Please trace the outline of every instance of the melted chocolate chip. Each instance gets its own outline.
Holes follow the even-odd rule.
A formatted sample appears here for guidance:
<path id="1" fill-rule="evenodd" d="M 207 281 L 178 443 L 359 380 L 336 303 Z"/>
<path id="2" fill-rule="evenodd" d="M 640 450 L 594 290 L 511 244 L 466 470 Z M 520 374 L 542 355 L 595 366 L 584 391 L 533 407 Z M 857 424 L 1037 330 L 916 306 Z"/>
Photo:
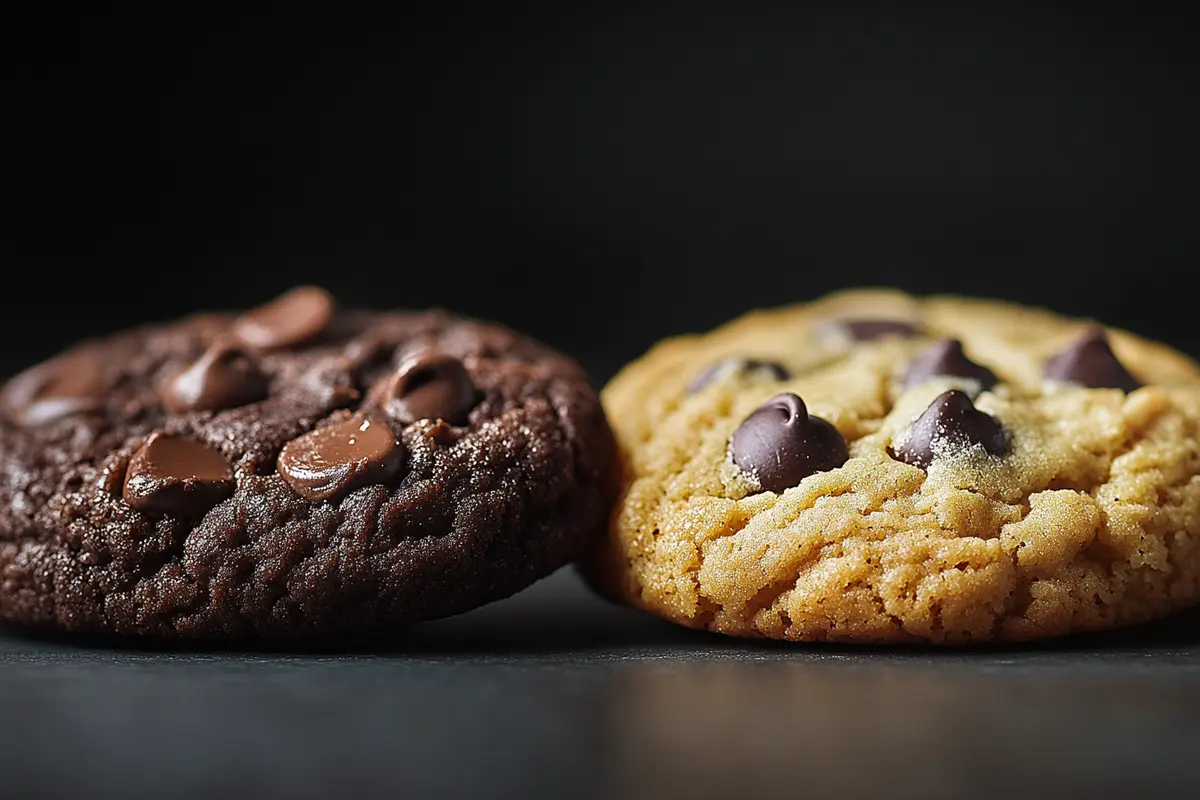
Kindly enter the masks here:
<path id="1" fill-rule="evenodd" d="M 1093 327 L 1067 346 L 1065 350 L 1048 361 L 1045 366 L 1045 377 L 1052 380 L 1074 383 L 1089 388 L 1114 388 L 1130 392 L 1140 387 L 1140 382 L 1121 364 L 1110 347 L 1106 333 L 1103 328 Z"/>
<path id="2" fill-rule="evenodd" d="M 222 455 L 207 445 L 183 436 L 155 433 L 130 457 L 123 488 L 123 498 L 131 506 L 145 513 L 158 516 L 194 517 L 202 514 L 232 494 L 236 486 L 230 465 Z"/>
<path id="3" fill-rule="evenodd" d="M 922 329 L 916 324 L 900 320 L 878 319 L 846 319 L 831 323 L 831 326 L 851 340 L 861 342 L 878 340 L 891 336 L 902 338 L 915 338 L 922 335 Z"/>
<path id="4" fill-rule="evenodd" d="M 697 393 L 711 384 L 723 381 L 737 373 L 760 376 L 766 379 L 781 381 L 789 379 L 791 374 L 785 367 L 775 362 L 737 357 L 730 357 L 711 364 L 698 374 L 689 386 L 687 392 L 689 394 Z"/>
<path id="5" fill-rule="evenodd" d="M 406 360 L 395 373 L 379 387 L 377 396 L 389 415 L 400 422 L 411 423 L 421 419 L 440 419 L 455 425 L 463 424 L 476 401 L 475 389 L 470 376 L 462 362 L 451 356 L 435 351 L 425 351 Z"/>
<path id="6" fill-rule="evenodd" d="M 105 389 L 102 365 L 98 358 L 86 351 L 62 356 L 31 368 L 11 379 L 2 391 L 3 401 L 16 421 L 25 426 L 33 426 L 66 416 L 98 409 Z"/>
<path id="7" fill-rule="evenodd" d="M 291 290 L 272 301 L 244 314 L 235 322 L 233 332 L 235 338 L 246 347 L 260 351 L 280 349 L 301 344 L 310 340 L 322 332 L 331 320 L 334 308 L 333 300 L 325 290 L 314 286 L 301 286 Z"/>
<path id="8" fill-rule="evenodd" d="M 179 412 L 200 410 L 214 411 L 246 404 L 262 399 L 266 394 L 268 382 L 267 377 L 245 351 L 233 342 L 218 340 L 198 360 L 168 383 L 162 390 L 162 400 L 169 410 Z"/>
<path id="9" fill-rule="evenodd" d="M 277 466 L 279 473 L 295 493 L 306 499 L 319 502 L 338 498 L 361 486 L 389 481 L 403 467 L 407 453 L 387 425 L 358 417 L 354 417 L 342 422 L 314 430 L 286 444 L 278 457 Z"/>
<path id="10" fill-rule="evenodd" d="M 962 378 L 976 382 L 983 391 L 995 386 L 997 378 L 991 370 L 970 360 L 965 354 L 961 342 L 955 339 L 946 339 L 936 344 L 912 361 L 905 376 L 904 383 L 905 387 L 911 387 L 934 377 L 942 376 Z"/>
<path id="11" fill-rule="evenodd" d="M 796 394 L 784 393 L 773 397 L 743 421 L 730 438 L 730 452 L 733 462 L 744 471 L 754 476 L 763 489 L 776 492 L 795 486 L 804 478 L 815 473 L 834 469 L 844 464 L 848 457 L 847 445 L 839 432 L 825 420 L 809 415 L 803 402 Z"/>
<path id="12" fill-rule="evenodd" d="M 960 390 L 950 390 L 939 395 L 912 425 L 903 439 L 894 448 L 893 454 L 898 460 L 926 470 L 936 458 L 952 455 L 974 446 L 982 446 L 985 451 L 994 456 L 1004 455 L 1008 449 L 1008 438 L 1001 424 L 991 416 L 975 408 L 969 396 Z"/>

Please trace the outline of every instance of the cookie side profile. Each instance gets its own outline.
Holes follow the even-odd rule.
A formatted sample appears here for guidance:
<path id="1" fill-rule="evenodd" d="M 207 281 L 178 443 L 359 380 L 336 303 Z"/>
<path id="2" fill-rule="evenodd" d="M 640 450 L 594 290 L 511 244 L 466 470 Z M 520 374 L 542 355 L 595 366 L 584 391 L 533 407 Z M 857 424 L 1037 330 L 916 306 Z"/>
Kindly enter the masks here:
<path id="1" fill-rule="evenodd" d="M 584 371 L 571 360 L 502 327 L 441 312 L 381 313 L 338 309 L 324 290 L 302 287 L 245 314 L 200 314 L 173 324 L 153 325 L 80 345 L 9 380 L 0 394 L 0 619 L 28 627 L 118 635 L 205 639 L 313 639 L 385 635 L 417 622 L 451 615 L 512 594 L 572 560 L 599 534 L 613 496 L 612 435 Z"/>
<path id="2" fill-rule="evenodd" d="M 583 564 L 584 575 L 601 593 L 685 625 L 737 636 L 864 643 L 1021 641 L 1134 624 L 1200 602 L 1200 367 L 1172 349 L 1122 331 L 1007 303 L 956 297 L 916 298 L 890 290 L 851 290 L 804 305 L 753 312 L 710 333 L 665 340 L 616 376 L 601 394 L 617 437 L 624 486 L 607 538 Z"/>

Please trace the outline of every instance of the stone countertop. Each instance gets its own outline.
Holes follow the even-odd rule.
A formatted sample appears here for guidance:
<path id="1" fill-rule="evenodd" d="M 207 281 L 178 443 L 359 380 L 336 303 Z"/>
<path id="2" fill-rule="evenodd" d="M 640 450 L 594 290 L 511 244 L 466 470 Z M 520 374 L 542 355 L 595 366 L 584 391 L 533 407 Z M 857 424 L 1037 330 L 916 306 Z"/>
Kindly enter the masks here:
<path id="1" fill-rule="evenodd" d="M 1139 628 L 1034 646 L 945 650 L 798 646 L 738 641 L 678 628 L 592 597 L 568 568 L 509 600 L 420 629 L 382 653 L 316 653 L 132 650 L 0 634 L 0 794 L 6 797 L 322 796 L 659 798 L 667 796 L 844 797 L 1007 797 L 1015 795 L 1185 796 L 1200 782 L 1200 612 Z"/>

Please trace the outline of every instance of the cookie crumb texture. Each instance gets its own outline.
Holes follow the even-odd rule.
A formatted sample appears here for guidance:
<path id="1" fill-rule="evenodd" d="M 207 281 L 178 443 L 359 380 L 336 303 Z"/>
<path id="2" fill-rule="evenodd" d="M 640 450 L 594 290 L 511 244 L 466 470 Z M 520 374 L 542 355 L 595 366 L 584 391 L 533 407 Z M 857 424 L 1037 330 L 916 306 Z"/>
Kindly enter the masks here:
<path id="1" fill-rule="evenodd" d="M 1089 323 L 1005 303 L 953 297 L 915 298 L 888 290 L 852 290 L 806 305 L 754 312 L 710 333 L 667 340 L 622 371 L 601 393 L 618 441 L 625 485 L 606 543 L 584 565 L 585 576 L 602 592 L 684 625 L 739 636 L 866 643 L 1020 641 L 1127 625 L 1158 617 L 1200 601 L 1200 371 L 1191 360 L 1166 347 L 1117 330 L 1106 331 L 1111 354 Z M 845 438 L 850 455 L 843 465 L 812 474 L 777 492 L 767 491 L 730 459 L 730 437 L 742 422 L 779 393 L 793 393 Z M 937 397 L 964 387 L 977 409 L 999 423 L 1006 438 L 1001 456 L 979 446 L 939 449 L 925 469 L 896 459 L 893 448 Z M 735 358 L 778 364 L 779 370 L 725 370 L 724 378 L 693 386 L 708 367 Z M 1087 347 L 1088 367 L 1063 370 L 1061 355 Z M 957 340 L 972 362 L 995 374 L 995 383 L 964 361 L 946 340 Z M 935 360 L 964 375 L 926 375 Z M 1090 388 L 1082 383 L 1106 381 L 1125 388 Z"/>
<path id="2" fill-rule="evenodd" d="M 513 593 L 575 558 L 599 533 L 612 499 L 612 436 L 587 377 L 576 363 L 504 328 L 435 311 L 409 314 L 342 311 L 319 289 L 303 288 L 244 315 L 205 314 L 85 343 L 8 381 L 0 427 L 0 619 L 25 626 L 91 633 L 201 639 L 315 639 L 386 635 L 419 621 L 448 616 Z"/>

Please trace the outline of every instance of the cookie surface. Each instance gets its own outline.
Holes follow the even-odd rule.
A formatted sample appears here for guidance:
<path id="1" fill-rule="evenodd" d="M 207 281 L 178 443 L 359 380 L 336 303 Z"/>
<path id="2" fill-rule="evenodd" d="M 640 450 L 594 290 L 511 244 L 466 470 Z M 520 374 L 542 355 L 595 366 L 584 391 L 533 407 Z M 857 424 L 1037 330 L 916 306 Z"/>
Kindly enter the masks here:
<path id="1" fill-rule="evenodd" d="M 964 297 L 915 298 L 888 290 L 853 290 L 804 305 L 754 312 L 710 333 L 665 340 L 614 378 L 601 394 L 619 443 L 625 485 L 606 541 L 584 564 L 584 573 L 601 592 L 682 624 L 733 635 L 805 641 L 957 643 L 1033 639 L 1144 622 L 1200 601 L 1200 369 L 1188 358 L 1160 344 L 1045 311 Z"/>
<path id="2" fill-rule="evenodd" d="M 388 634 L 410 623 L 454 614 L 511 594 L 575 558 L 602 526 L 612 496 L 612 437 L 588 378 L 573 361 L 504 328 L 439 312 L 391 313 L 339 310 L 319 288 L 301 288 L 246 314 L 205 314 L 85 343 L 10 380 L 0 396 L 0 619 L 28 627 L 157 637 L 296 639 Z"/>

